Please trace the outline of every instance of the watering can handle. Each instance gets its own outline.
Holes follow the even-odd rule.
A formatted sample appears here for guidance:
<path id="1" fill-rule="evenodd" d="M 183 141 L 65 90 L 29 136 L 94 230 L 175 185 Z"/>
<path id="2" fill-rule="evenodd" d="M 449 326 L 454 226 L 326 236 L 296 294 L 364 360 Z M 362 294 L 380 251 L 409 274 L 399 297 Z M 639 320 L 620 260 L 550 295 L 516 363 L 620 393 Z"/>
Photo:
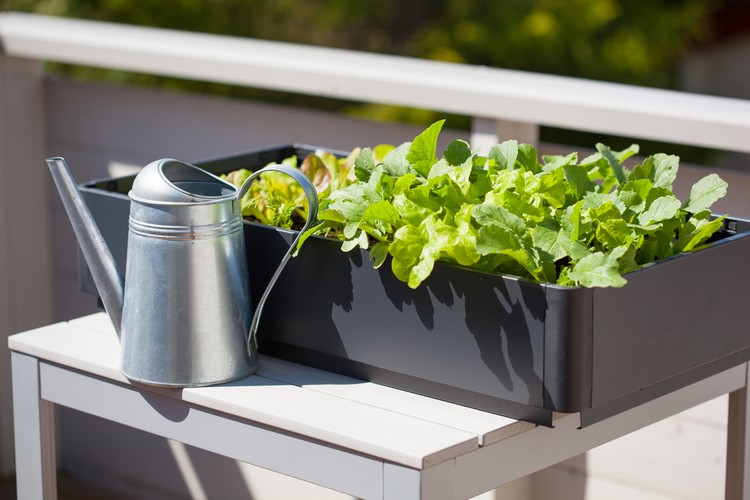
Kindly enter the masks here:
<path id="1" fill-rule="evenodd" d="M 261 314 L 265 303 L 272 289 L 284 268 L 292 256 L 301 237 L 317 219 L 318 205 L 318 197 L 315 187 L 305 174 L 298 169 L 280 164 L 267 166 L 253 173 L 243 184 L 238 192 L 238 200 L 242 199 L 258 176 L 263 173 L 272 171 L 286 174 L 293 178 L 302 188 L 308 203 L 308 211 L 306 223 L 295 238 L 275 271 L 255 308 L 251 322 L 250 331 L 247 339 L 248 347 L 248 352 L 252 352 L 256 346 L 256 335 Z"/>

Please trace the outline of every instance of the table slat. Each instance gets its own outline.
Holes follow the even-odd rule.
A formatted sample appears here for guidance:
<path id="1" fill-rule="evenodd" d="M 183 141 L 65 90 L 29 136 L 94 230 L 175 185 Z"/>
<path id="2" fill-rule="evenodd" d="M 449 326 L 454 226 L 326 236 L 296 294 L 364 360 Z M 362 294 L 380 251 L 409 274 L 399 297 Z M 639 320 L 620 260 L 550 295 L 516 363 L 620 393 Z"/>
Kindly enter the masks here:
<path id="1" fill-rule="evenodd" d="M 445 425 L 478 435 L 480 445 L 489 444 L 534 427 L 532 423 L 516 420 L 416 394 L 368 382 L 274 358 L 262 357 L 260 368 L 258 372 L 262 376 L 343 398 Z"/>

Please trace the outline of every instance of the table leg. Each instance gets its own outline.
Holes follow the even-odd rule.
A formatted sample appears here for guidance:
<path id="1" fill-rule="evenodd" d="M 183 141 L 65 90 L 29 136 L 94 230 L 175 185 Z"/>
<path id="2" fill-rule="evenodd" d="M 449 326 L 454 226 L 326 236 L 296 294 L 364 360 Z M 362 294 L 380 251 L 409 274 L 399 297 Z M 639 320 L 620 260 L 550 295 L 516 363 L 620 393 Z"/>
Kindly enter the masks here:
<path id="1" fill-rule="evenodd" d="M 39 371 L 39 363 L 37 358 L 12 352 L 12 375 L 15 434 L 16 473 L 17 496 L 19 500 L 34 500 L 39 499 L 52 500 L 57 497 L 54 423 L 54 405 L 41 399 Z"/>
<path id="2" fill-rule="evenodd" d="M 750 362 L 746 367 L 745 387 L 729 394 L 727 449 L 726 489 L 725 496 L 727 500 L 750 500 L 750 399 L 749 395 L 750 379 Z"/>
<path id="3" fill-rule="evenodd" d="M 420 500 L 422 498 L 421 491 L 421 480 L 420 471 L 394 464 L 385 463 L 383 471 L 383 500 L 398 499 Z"/>
<path id="4" fill-rule="evenodd" d="M 459 498 L 456 492 L 457 483 L 455 460 L 450 460 L 423 470 L 417 470 L 395 464 L 385 463 L 383 471 L 383 499 L 400 499 L 420 500 L 424 499 L 435 500 L 452 500 Z"/>

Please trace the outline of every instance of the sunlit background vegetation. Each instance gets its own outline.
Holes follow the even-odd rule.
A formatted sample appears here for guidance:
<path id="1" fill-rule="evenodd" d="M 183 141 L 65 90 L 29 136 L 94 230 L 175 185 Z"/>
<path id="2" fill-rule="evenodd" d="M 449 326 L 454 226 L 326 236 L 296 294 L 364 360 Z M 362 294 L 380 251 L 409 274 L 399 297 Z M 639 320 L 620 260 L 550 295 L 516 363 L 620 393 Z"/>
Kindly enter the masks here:
<path id="1" fill-rule="evenodd" d="M 694 47 L 716 36 L 713 14 L 739 0 L 361 0 L 159 0 L 0 0 L 2 10 L 32 11 L 36 13 L 334 47 L 585 78 L 664 88 L 678 88 L 680 60 Z M 341 101 L 247 88 L 56 64 L 50 67 L 53 72 L 79 78 L 205 92 L 340 111 L 379 120 L 393 120 L 427 124 L 438 118 L 430 111 Z M 543 128 L 541 139 L 570 144 L 592 144 L 586 134 Z M 468 117 L 450 116 L 449 127 L 468 128 Z M 615 137 L 609 144 L 619 146 Z"/>

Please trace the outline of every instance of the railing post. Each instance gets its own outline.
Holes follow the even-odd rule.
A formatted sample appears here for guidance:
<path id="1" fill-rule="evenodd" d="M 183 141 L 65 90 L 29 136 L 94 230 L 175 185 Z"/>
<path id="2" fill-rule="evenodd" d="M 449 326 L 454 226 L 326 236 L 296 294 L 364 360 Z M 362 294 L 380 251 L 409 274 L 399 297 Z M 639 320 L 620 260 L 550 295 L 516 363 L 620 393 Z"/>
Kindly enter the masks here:
<path id="1" fill-rule="evenodd" d="M 530 123 L 480 117 L 472 117 L 471 134 L 470 141 L 473 151 L 478 151 L 484 153 L 492 146 L 497 143 L 505 140 L 514 139 L 521 143 L 526 143 L 538 146 L 539 140 L 539 126 L 535 124 Z"/>
<path id="2" fill-rule="evenodd" d="M 14 472 L 14 459 L 10 353 L 7 347 L 7 335 L 50 323 L 53 319 L 51 247 L 48 178 L 44 165 L 46 142 L 45 138 L 43 62 L 6 56 L 0 47 L 0 372 L 0 475 L 7 476 Z"/>

